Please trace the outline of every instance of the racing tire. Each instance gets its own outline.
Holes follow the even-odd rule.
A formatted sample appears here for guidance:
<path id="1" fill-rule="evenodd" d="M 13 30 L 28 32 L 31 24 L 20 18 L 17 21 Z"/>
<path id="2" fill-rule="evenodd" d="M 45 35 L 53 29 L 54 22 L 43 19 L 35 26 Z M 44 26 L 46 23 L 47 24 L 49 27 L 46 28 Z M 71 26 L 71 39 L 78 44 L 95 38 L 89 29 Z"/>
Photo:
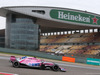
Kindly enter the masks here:
<path id="1" fill-rule="evenodd" d="M 60 70 L 59 69 L 59 66 L 55 64 L 55 66 L 54 64 L 51 68 L 51 70 L 56 71 Z"/>
<path id="2" fill-rule="evenodd" d="M 45 70 L 45 68 L 46 68 L 44 64 L 43 65 L 42 63 L 40 68 L 43 70 Z"/>
<path id="3" fill-rule="evenodd" d="M 20 63 L 16 61 L 12 63 L 12 65 L 15 69 L 16 68 L 20 67 Z"/>

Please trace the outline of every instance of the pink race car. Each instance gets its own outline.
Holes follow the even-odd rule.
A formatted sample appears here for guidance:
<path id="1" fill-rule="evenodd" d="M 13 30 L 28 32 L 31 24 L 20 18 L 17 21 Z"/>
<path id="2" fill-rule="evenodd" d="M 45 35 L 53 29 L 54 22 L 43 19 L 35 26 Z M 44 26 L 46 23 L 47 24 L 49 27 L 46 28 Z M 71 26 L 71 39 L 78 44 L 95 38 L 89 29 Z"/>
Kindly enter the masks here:
<path id="1" fill-rule="evenodd" d="M 38 59 L 35 57 L 29 57 L 25 56 L 20 58 L 16 58 L 15 56 L 11 56 L 10 58 L 10 62 L 11 62 L 13 67 L 17 68 L 23 66 L 32 67 L 36 67 L 44 70 L 49 68 L 50 69 L 54 71 L 59 71 L 66 72 L 66 69 L 64 68 L 59 67 L 57 64 L 51 62 L 47 62 L 43 60 L 39 59 Z"/>

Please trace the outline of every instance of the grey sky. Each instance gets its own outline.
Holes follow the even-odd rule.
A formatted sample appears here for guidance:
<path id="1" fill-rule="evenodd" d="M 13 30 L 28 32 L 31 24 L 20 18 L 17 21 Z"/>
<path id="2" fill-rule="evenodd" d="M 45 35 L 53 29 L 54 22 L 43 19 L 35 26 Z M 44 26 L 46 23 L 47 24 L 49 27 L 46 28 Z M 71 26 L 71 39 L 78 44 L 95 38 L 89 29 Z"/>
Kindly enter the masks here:
<path id="1" fill-rule="evenodd" d="M 67 8 L 76 9 L 80 10 L 87 11 L 95 13 L 100 14 L 100 0 L 0 0 L 0 7 L 11 6 L 47 6 L 60 7 Z M 0 17 L 0 29 L 4 29 L 5 27 L 5 18 Z"/>

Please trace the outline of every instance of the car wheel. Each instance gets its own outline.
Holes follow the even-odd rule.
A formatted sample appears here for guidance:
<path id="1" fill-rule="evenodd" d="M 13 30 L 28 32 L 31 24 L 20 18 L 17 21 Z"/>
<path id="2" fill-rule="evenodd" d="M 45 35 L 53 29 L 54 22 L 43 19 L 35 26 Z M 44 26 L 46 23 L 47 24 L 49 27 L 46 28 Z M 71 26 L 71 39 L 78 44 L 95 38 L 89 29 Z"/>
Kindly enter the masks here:
<path id="1" fill-rule="evenodd" d="M 44 68 L 46 68 L 44 64 L 41 64 L 41 69 L 44 70 L 46 69 Z"/>
<path id="2" fill-rule="evenodd" d="M 51 70 L 56 71 L 60 70 L 59 69 L 59 66 L 55 64 L 55 66 L 54 64 L 51 68 Z"/>
<path id="3" fill-rule="evenodd" d="M 14 65 L 12 66 L 16 68 L 20 67 L 20 66 L 19 62 L 15 61 L 15 63 L 14 61 L 12 65 Z"/>

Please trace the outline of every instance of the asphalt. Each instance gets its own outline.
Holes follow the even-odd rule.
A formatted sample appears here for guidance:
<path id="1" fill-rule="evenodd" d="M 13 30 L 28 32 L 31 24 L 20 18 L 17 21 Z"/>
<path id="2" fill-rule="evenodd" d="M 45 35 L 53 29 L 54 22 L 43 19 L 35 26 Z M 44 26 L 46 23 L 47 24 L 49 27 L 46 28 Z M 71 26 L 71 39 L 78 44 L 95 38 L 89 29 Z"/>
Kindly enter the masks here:
<path id="1" fill-rule="evenodd" d="M 99 66 L 95 66 L 82 64 L 76 63 L 72 63 L 59 61 L 47 59 L 44 60 L 49 61 L 51 61 L 56 63 L 60 65 L 60 67 L 63 67 L 67 69 L 67 72 L 55 72 L 51 70 L 43 70 L 32 68 L 20 67 L 22 68 L 13 68 L 11 64 L 10 62 L 9 64 L 9 59 L 11 55 L 6 54 L 2 54 L 1 52 L 0 57 L 0 72 L 12 73 L 20 75 L 100 75 L 100 67 Z M 17 55 L 16 55 L 18 57 L 22 57 Z"/>

